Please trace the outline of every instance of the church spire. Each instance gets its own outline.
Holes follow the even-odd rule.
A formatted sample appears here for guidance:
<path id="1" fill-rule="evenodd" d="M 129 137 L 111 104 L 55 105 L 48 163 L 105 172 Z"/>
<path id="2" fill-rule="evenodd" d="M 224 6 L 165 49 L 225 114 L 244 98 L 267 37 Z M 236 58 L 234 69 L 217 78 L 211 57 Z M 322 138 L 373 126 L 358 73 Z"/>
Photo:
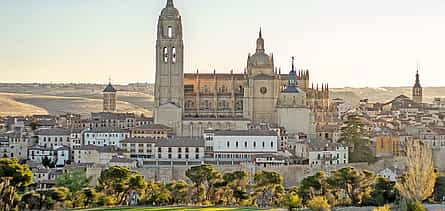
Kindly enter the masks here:
<path id="1" fill-rule="evenodd" d="M 257 45 L 256 52 L 259 53 L 264 53 L 265 49 L 264 48 L 264 39 L 262 37 L 262 30 L 260 26 L 259 34 L 259 38 L 257 40 Z"/>
<path id="2" fill-rule="evenodd" d="M 173 0 L 167 0 L 166 8 L 167 7 L 174 7 L 174 5 Z"/>
<path id="3" fill-rule="evenodd" d="M 415 87 L 421 87 L 420 83 L 419 68 L 417 64 L 416 78 L 415 85 Z"/>

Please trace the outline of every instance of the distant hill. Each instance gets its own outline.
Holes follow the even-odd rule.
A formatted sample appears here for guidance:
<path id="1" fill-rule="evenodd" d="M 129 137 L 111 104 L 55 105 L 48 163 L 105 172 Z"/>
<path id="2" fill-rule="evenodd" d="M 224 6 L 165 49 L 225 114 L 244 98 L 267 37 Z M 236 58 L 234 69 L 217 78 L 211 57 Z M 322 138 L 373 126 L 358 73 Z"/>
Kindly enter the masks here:
<path id="1" fill-rule="evenodd" d="M 411 97 L 412 93 L 412 87 L 388 87 L 372 88 L 366 87 L 368 88 L 340 88 L 330 89 L 330 95 L 331 99 L 340 98 L 354 105 L 357 105 L 361 99 L 369 99 L 370 102 L 385 102 L 389 101 L 402 94 Z M 445 87 L 423 87 L 424 98 L 424 102 L 432 102 L 435 97 L 445 97 Z"/>
<path id="2" fill-rule="evenodd" d="M 59 114 L 68 112 L 79 113 L 87 113 L 101 111 L 102 107 L 102 91 L 105 86 L 104 84 L 40 84 L 0 83 L 0 115 L 23 115 L 37 113 L 42 113 Z M 114 85 L 118 92 L 118 110 L 122 112 L 131 112 L 144 113 L 149 116 L 153 108 L 153 101 L 154 85 L 145 83 L 136 83 L 127 85 Z M 402 94 L 411 97 L 411 87 L 382 87 L 380 88 L 340 88 L 330 89 L 330 99 L 339 98 L 343 99 L 356 106 L 361 99 L 367 98 L 372 102 L 386 102 Z M 445 97 L 445 87 L 426 87 L 424 90 L 424 98 L 425 102 L 431 102 L 436 97 Z"/>

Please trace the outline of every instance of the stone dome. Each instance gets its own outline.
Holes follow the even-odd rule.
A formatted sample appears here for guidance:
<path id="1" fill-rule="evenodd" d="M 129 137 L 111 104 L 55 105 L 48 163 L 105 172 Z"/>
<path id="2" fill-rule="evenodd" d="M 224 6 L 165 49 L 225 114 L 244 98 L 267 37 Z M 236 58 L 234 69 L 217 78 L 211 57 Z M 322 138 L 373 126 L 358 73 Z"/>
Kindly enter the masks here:
<path id="1" fill-rule="evenodd" d="M 256 52 L 256 53 L 252 55 L 249 59 L 249 63 L 253 65 L 272 65 L 272 61 L 270 57 L 270 56 L 263 52 Z"/>

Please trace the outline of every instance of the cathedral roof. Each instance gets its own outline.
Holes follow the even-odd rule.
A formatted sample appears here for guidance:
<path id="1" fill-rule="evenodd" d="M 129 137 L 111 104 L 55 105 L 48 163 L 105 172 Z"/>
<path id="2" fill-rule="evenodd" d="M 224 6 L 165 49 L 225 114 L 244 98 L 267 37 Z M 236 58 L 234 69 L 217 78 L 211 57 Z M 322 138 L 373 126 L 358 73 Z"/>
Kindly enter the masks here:
<path id="1" fill-rule="evenodd" d="M 167 2 L 166 6 L 161 12 L 161 16 L 163 16 L 176 17 L 180 15 L 178 10 L 174 7 L 173 0 L 167 0 Z"/>
<path id="2" fill-rule="evenodd" d="M 273 65 L 271 57 L 264 52 L 257 52 L 251 56 L 248 61 L 250 64 L 257 65 Z"/>
<path id="3" fill-rule="evenodd" d="M 116 92 L 115 88 L 110 84 L 112 83 L 109 83 L 103 91 L 104 92 Z"/>
<path id="4" fill-rule="evenodd" d="M 273 65 L 273 57 L 266 54 L 265 51 L 264 44 L 264 40 L 262 37 L 261 27 L 260 29 L 259 36 L 257 40 L 256 53 L 251 56 L 248 59 L 248 63 L 256 66 L 257 65 Z"/>

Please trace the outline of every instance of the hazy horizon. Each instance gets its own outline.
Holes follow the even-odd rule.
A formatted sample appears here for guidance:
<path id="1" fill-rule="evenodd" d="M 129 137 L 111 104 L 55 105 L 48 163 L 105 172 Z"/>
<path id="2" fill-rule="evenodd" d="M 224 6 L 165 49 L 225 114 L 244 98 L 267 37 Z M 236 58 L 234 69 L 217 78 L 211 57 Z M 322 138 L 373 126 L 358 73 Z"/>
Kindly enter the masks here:
<path id="1" fill-rule="evenodd" d="M 322 0 L 306 1 L 284 0 L 273 1 L 263 0 L 228 0 L 224 1 L 206 0 L 174 0 L 182 15 L 185 47 L 185 72 L 214 72 L 243 71 L 248 53 L 254 52 L 259 26 L 263 29 L 266 51 L 274 54 L 275 66 L 286 72 L 290 69 L 290 57 L 295 55 L 297 67 L 310 70 L 311 83 L 329 83 L 329 87 L 407 87 L 413 85 L 417 62 L 420 66 L 421 84 L 425 87 L 436 87 L 445 86 L 439 78 L 445 77 L 445 62 L 442 56 L 445 45 L 445 2 L 439 0 L 417 1 L 413 0 L 373 1 L 341 0 L 336 1 Z M 80 0 L 76 1 L 60 0 L 2 0 L 0 4 L 0 24 L 4 27 L 0 36 L 0 68 L 2 75 L 0 82 L 23 83 L 107 83 L 109 76 L 117 84 L 154 82 L 156 26 L 159 13 L 165 5 L 165 0 Z"/>

